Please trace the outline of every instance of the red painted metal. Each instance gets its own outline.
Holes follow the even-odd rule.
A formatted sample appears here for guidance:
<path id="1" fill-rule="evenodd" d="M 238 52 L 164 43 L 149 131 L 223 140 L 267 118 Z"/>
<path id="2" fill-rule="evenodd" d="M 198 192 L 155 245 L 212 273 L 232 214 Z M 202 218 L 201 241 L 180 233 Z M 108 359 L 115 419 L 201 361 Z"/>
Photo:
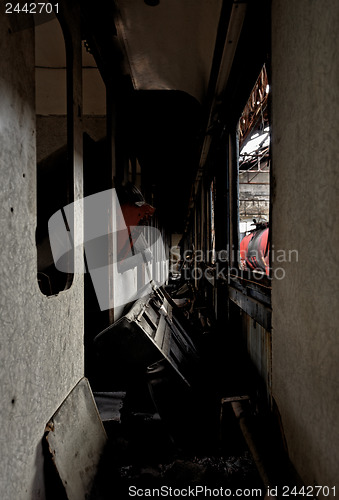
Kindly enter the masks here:
<path id="1" fill-rule="evenodd" d="M 240 256 L 243 269 L 262 270 L 269 276 L 269 229 L 265 224 L 265 226 L 255 230 L 243 238 L 240 244 Z"/>
<path id="2" fill-rule="evenodd" d="M 133 246 L 133 235 L 137 240 L 138 232 L 138 227 L 142 225 L 147 225 L 149 220 L 155 212 L 155 208 L 145 202 L 142 205 L 134 203 L 123 203 L 121 207 L 122 212 L 127 229 L 118 232 L 118 249 L 118 260 L 123 260 L 130 252 Z"/>

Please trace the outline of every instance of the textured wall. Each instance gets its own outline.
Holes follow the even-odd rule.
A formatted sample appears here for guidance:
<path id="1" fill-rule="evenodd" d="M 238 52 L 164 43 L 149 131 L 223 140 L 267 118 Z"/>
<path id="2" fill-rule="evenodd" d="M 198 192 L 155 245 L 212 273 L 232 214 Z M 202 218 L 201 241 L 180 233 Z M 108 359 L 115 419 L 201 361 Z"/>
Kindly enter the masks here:
<path id="1" fill-rule="evenodd" d="M 5 15 L 1 6 L 0 45 L 1 49 L 0 106 L 1 235 L 0 258 L 1 263 L 0 300 L 1 349 L 0 354 L 0 455 L 0 498 L 9 500 L 34 499 L 44 498 L 41 440 L 46 423 L 83 374 L 83 276 L 76 276 L 71 289 L 53 297 L 47 297 L 41 294 L 37 282 L 37 261 L 35 241 L 36 217 L 36 168 L 35 145 L 34 68 L 34 46 L 33 29 L 16 30 L 15 15 Z M 81 155 L 76 155 L 76 198 L 82 195 L 81 168 Z"/>
<path id="2" fill-rule="evenodd" d="M 272 57 L 273 145 L 273 242 L 275 249 L 297 249 L 299 254 L 298 262 L 275 263 L 274 267 L 284 266 L 286 279 L 273 281 L 273 393 L 280 411 L 291 458 L 305 482 L 338 487 L 339 439 L 339 362 L 338 258 L 339 238 L 338 198 L 339 190 L 339 106 L 338 93 L 339 71 L 339 3 L 335 0 L 322 1 L 304 0 L 273 0 L 273 53 Z"/>

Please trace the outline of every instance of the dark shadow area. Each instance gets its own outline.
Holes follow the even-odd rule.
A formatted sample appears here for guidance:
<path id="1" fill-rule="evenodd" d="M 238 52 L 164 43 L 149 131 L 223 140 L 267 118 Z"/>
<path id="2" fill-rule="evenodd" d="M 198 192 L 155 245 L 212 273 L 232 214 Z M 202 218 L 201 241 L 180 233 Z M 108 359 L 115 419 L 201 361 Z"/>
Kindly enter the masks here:
<path id="1" fill-rule="evenodd" d="M 42 444 L 44 460 L 44 467 L 45 489 L 46 500 L 67 500 L 67 497 L 65 489 L 54 462 L 53 457 L 46 438 L 48 434 L 48 430 L 46 430 L 45 434 L 42 440 Z"/>
<path id="2" fill-rule="evenodd" d="M 196 488 L 204 487 L 212 490 L 223 489 L 233 495 L 237 489 L 242 489 L 245 497 L 251 496 L 248 490 L 256 490 L 255 497 L 264 498 L 267 492 L 266 484 L 278 486 L 278 499 L 284 486 L 300 484 L 288 459 L 278 421 L 264 406 L 259 379 L 245 351 L 241 338 L 241 317 L 231 305 L 231 319 L 225 332 L 220 330 L 215 322 L 208 332 L 191 316 L 188 320 L 164 290 L 165 308 L 172 308 L 172 314 L 193 340 L 200 357 L 197 365 L 189 369 L 191 385 L 186 384 L 170 362 L 165 357 L 149 365 L 150 358 L 136 367 L 130 358 L 128 366 L 123 355 L 118 368 L 117 359 L 103 373 L 103 380 L 96 378 L 96 389 L 105 381 L 105 390 L 112 390 L 120 376 L 120 388 L 126 390 L 119 417 L 104 423 L 109 439 L 107 448 L 93 493 L 93 499 L 107 499 L 115 495 L 126 498 L 146 490 L 152 491 L 152 495 L 157 495 L 159 489 L 169 494 L 169 489 Z M 109 347 L 105 340 L 106 367 L 113 349 L 112 339 Z M 141 356 L 141 344 L 133 350 L 133 356 Z M 100 339 L 113 332 L 111 327 Z M 139 309 L 139 321 L 142 316 Z"/>
<path id="3" fill-rule="evenodd" d="M 147 301 L 144 309 L 139 305 L 137 316 L 133 312 L 135 304 L 127 314 L 131 322 L 122 319 L 101 333 L 94 342 L 98 358 L 96 376 L 91 383 L 100 412 L 97 391 L 105 390 L 116 398 L 123 394 L 119 415 L 103 422 L 109 438 L 108 445 L 93 493 L 95 499 L 109 499 L 115 494 L 124 499 L 135 492 L 134 488 L 186 488 L 202 485 L 207 488 L 262 488 L 262 481 L 233 414 L 224 414 L 221 424 L 221 397 L 246 390 L 245 375 L 247 368 L 243 363 L 238 366 L 243 375 L 243 384 L 236 378 L 227 361 L 235 356 L 234 352 L 229 356 L 223 341 L 223 337 L 212 327 L 208 333 L 194 321 L 188 320 L 178 308 L 164 289 L 162 306 L 171 316 L 170 326 L 177 324 L 193 342 L 199 358 L 186 367 L 188 348 L 177 349 L 175 361 L 164 348 L 157 349 L 150 339 L 159 338 L 159 325 L 164 324 L 148 311 L 153 306 Z M 148 331 L 149 338 L 139 329 L 145 315 L 153 319 L 154 333 L 151 327 Z M 172 336 L 178 335 L 178 331 L 172 329 Z M 150 320 L 146 325 L 146 329 L 153 325 Z M 183 371 L 187 375 L 184 380 Z"/>

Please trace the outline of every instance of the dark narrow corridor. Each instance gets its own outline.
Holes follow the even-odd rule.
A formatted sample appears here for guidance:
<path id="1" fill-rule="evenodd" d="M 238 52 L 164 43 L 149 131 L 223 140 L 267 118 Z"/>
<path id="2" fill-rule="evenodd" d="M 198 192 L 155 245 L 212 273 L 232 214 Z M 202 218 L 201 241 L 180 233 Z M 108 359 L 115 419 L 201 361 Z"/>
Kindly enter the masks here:
<path id="1" fill-rule="evenodd" d="M 335 498 L 338 488 L 339 413 L 338 313 L 338 142 L 339 4 L 337 0 L 61 0 L 51 3 L 0 2 L 0 160 L 1 184 L 0 369 L 0 499 L 8 500 L 103 500 L 148 496 L 228 496 L 270 499 L 300 496 L 320 499 Z"/>

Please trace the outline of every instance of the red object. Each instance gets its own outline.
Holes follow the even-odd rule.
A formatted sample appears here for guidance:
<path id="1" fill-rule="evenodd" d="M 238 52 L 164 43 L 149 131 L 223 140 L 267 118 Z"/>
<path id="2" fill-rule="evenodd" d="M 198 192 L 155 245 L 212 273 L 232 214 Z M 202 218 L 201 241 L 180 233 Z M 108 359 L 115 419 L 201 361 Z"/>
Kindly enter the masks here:
<path id="1" fill-rule="evenodd" d="M 121 207 L 126 226 L 129 227 L 133 227 L 142 224 L 146 223 L 149 219 L 155 212 L 155 208 L 148 204 L 144 203 L 140 206 L 131 203 L 121 204 Z"/>
<path id="2" fill-rule="evenodd" d="M 138 237 L 138 226 L 146 225 L 149 220 L 155 212 L 155 208 L 146 203 L 139 205 L 131 203 L 126 203 L 121 205 L 122 212 L 127 229 L 118 232 L 118 259 L 121 260 L 125 258 L 130 252 L 133 247 L 133 240 L 132 236 Z"/>
<path id="3" fill-rule="evenodd" d="M 269 227 L 265 227 L 256 230 L 245 236 L 240 243 L 240 256 L 243 269 L 250 269 L 254 270 L 258 269 L 264 271 L 269 276 Z"/>

